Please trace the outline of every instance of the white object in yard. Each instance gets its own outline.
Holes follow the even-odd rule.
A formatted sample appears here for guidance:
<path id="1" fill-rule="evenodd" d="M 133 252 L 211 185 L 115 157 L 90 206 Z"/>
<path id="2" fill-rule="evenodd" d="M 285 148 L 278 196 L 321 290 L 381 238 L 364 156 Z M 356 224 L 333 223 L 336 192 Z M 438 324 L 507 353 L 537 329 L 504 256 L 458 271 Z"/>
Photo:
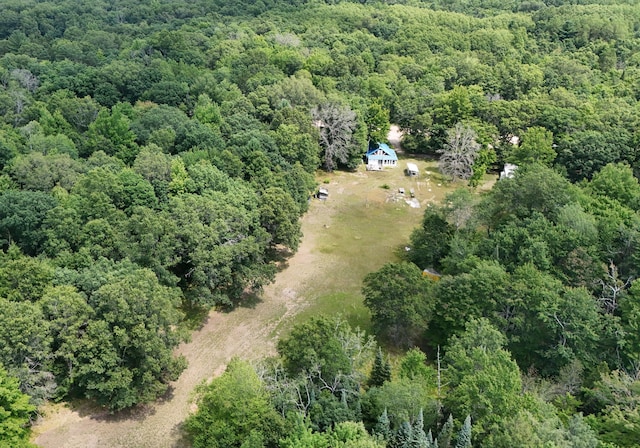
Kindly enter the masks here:
<path id="1" fill-rule="evenodd" d="M 519 165 L 514 164 L 506 163 L 503 170 L 500 174 L 499 179 L 512 178 L 513 178 L 516 170 L 517 170 L 518 166 Z"/>
<path id="2" fill-rule="evenodd" d="M 417 165 L 413 163 L 409 162 L 407 164 L 406 172 L 408 176 L 413 177 L 417 176 L 419 175 L 419 171 Z"/>
<path id="3" fill-rule="evenodd" d="M 322 200 L 326 200 L 328 198 L 329 194 L 328 190 L 325 188 L 319 188 L 317 194 L 317 198 Z"/>

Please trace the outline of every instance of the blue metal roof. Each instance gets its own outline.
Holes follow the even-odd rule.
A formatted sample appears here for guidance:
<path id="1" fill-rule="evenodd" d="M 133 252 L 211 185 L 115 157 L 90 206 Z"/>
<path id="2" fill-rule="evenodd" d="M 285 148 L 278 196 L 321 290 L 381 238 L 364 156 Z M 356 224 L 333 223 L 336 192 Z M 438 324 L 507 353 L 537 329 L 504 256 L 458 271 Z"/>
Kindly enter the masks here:
<path id="1" fill-rule="evenodd" d="M 370 160 L 398 160 L 396 152 L 385 143 L 374 143 L 376 144 L 371 144 L 369 149 L 366 154 L 367 158 Z M 384 154 L 382 155 L 378 155 L 374 154 L 379 150 L 382 150 Z"/>

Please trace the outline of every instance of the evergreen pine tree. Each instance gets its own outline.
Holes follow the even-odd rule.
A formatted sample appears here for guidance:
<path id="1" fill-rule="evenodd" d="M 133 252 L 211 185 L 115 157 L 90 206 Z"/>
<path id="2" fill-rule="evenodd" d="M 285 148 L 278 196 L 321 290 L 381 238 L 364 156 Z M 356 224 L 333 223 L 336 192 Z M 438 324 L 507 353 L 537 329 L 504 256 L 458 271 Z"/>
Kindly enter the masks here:
<path id="1" fill-rule="evenodd" d="M 350 407 L 352 413 L 355 417 L 354 421 L 358 421 L 362 420 L 362 415 L 361 396 L 359 395 L 352 399 L 353 400 Z"/>
<path id="2" fill-rule="evenodd" d="M 391 440 L 391 436 L 390 421 L 387 412 L 386 407 L 383 412 L 379 418 L 374 428 L 374 434 L 381 436 L 385 441 L 390 442 Z"/>
<path id="3" fill-rule="evenodd" d="M 423 411 L 421 408 L 419 414 L 413 425 L 412 430 L 411 448 L 430 448 L 428 441 L 427 436 L 424 430 L 424 420 Z"/>
<path id="4" fill-rule="evenodd" d="M 437 439 L 438 441 L 437 448 L 450 448 L 451 439 L 453 434 L 453 418 L 450 413 L 448 419 L 442 427 L 438 435 Z"/>
<path id="5" fill-rule="evenodd" d="M 398 430 L 396 434 L 395 441 L 395 445 L 394 443 L 395 448 L 411 448 L 412 438 L 412 428 L 408 421 L 404 421 Z"/>
<path id="6" fill-rule="evenodd" d="M 455 448 L 472 448 L 471 439 L 471 420 L 470 416 L 467 416 L 462 427 L 459 432 L 457 437 L 456 442 Z"/>
<path id="7" fill-rule="evenodd" d="M 368 383 L 370 387 L 378 387 L 382 386 L 385 382 L 391 380 L 391 367 L 388 361 L 384 356 L 380 348 L 379 347 L 374 361 L 374 363 Z"/>
<path id="8" fill-rule="evenodd" d="M 427 447 L 430 448 L 438 448 L 437 441 L 437 439 L 434 440 L 433 437 L 431 430 L 429 430 L 429 432 L 427 434 Z"/>

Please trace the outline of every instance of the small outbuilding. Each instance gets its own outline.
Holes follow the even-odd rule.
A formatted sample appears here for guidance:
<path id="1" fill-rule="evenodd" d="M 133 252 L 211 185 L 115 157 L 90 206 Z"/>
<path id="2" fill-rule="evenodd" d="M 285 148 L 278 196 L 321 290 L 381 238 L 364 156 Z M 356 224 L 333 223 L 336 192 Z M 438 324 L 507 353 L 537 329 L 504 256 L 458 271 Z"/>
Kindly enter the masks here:
<path id="1" fill-rule="evenodd" d="M 407 175 L 411 177 L 415 177 L 419 175 L 419 171 L 417 165 L 409 162 L 408 164 L 407 162 L 406 173 Z"/>
<path id="2" fill-rule="evenodd" d="M 321 188 L 323 187 L 319 188 L 315 196 L 316 196 L 316 198 L 321 200 L 325 200 L 328 198 L 329 194 L 328 190 L 325 188 Z"/>
<path id="3" fill-rule="evenodd" d="M 366 168 L 369 171 L 379 171 L 386 167 L 393 167 L 397 166 L 398 158 L 396 152 L 386 144 L 378 142 L 376 143 L 370 142 L 368 151 L 365 156 Z"/>
<path id="4" fill-rule="evenodd" d="M 517 170 L 518 166 L 519 165 L 514 164 L 506 163 L 503 169 L 500 173 L 499 179 L 513 178 L 516 170 Z"/>

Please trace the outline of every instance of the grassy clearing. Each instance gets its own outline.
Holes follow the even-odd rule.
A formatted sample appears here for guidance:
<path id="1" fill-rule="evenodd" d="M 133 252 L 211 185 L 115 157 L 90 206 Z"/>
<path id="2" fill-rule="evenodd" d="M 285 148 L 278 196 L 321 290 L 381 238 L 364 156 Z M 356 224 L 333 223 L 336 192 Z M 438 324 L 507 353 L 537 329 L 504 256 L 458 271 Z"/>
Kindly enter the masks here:
<path id="1" fill-rule="evenodd" d="M 366 172 L 363 166 L 355 173 L 336 172 L 329 175 L 322 173 L 318 178 L 319 182 L 330 181 L 322 185 L 329 189 L 330 195 L 327 201 L 314 203 L 310 213 L 315 214 L 313 228 L 316 233 L 316 243 L 313 250 L 318 259 L 316 275 L 300 290 L 310 304 L 290 322 L 301 322 L 314 315 L 343 315 L 352 325 L 370 330 L 370 314 L 363 304 L 361 292 L 362 282 L 367 273 L 377 270 L 387 262 L 396 261 L 408 243 L 411 232 L 421 221 L 425 207 L 442 199 L 446 193 L 460 186 L 450 184 L 443 179 L 437 170 L 436 162 L 416 159 L 402 159 L 398 167 L 379 172 Z M 406 162 L 415 162 L 420 170 L 420 176 L 413 178 L 405 177 L 404 170 Z M 410 198 L 411 188 L 420 204 L 420 208 L 413 208 L 404 201 Z M 398 192 L 400 187 L 406 190 L 403 198 Z"/>

